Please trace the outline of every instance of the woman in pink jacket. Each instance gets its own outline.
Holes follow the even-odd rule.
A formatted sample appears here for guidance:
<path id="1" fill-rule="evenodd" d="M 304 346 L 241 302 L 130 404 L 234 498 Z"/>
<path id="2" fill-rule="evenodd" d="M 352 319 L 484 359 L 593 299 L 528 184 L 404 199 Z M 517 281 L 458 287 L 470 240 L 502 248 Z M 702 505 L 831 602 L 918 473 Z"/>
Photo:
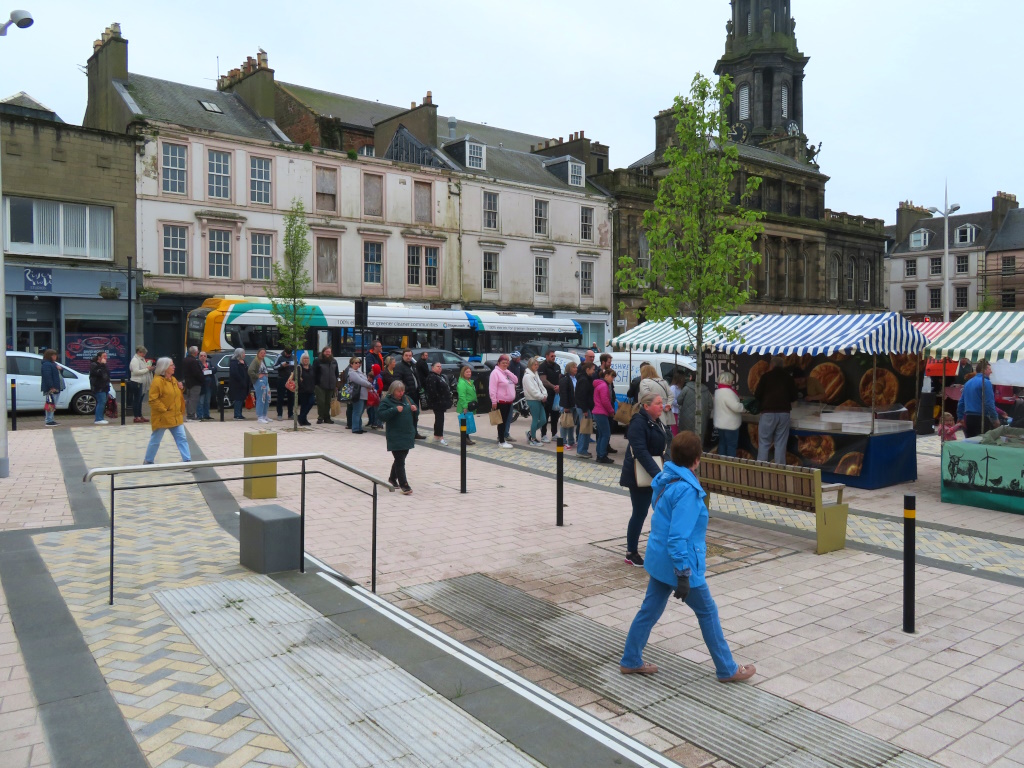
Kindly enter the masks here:
<path id="1" fill-rule="evenodd" d="M 499 357 L 497 365 L 490 374 L 488 387 L 492 410 L 499 410 L 501 417 L 501 421 L 497 426 L 499 445 L 504 448 L 513 448 L 512 444 L 507 441 L 507 435 L 511 408 L 516 396 L 516 386 L 518 382 L 518 377 L 508 369 L 510 361 L 509 355 L 503 354 Z"/>
<path id="2" fill-rule="evenodd" d="M 616 372 L 610 368 L 601 372 L 600 376 L 594 381 L 594 406 L 593 413 L 595 430 L 597 434 L 596 445 L 597 463 L 604 464 L 610 464 L 615 463 L 608 456 L 608 451 L 611 432 L 611 420 L 614 415 L 615 407 L 613 400 L 611 385 L 616 376 Z"/>

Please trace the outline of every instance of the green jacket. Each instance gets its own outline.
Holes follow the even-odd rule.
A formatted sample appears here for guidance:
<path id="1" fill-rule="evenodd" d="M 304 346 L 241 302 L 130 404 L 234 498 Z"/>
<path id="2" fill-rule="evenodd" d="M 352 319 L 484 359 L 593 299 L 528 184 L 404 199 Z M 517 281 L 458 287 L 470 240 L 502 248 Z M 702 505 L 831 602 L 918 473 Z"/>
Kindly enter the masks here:
<path id="1" fill-rule="evenodd" d="M 378 417 L 385 425 L 387 451 L 408 450 L 414 448 L 416 433 L 412 409 L 413 403 L 406 395 L 400 403 L 390 395 L 386 395 L 382 399 L 377 412 Z M 400 405 L 404 407 L 400 413 L 396 408 Z"/>
<path id="2" fill-rule="evenodd" d="M 457 382 L 457 392 L 458 396 L 457 405 L 457 413 L 465 413 L 469 404 L 477 401 L 477 395 L 473 381 L 460 377 Z"/>

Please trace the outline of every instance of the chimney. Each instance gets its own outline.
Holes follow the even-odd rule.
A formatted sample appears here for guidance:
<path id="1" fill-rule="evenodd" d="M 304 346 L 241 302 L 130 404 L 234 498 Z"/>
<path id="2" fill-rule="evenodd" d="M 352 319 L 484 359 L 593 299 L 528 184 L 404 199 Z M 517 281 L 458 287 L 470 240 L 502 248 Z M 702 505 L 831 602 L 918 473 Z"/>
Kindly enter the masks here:
<path id="1" fill-rule="evenodd" d="M 564 137 L 559 137 L 558 142 L 559 146 L 560 145 L 564 143 L 563 138 Z"/>
<path id="2" fill-rule="evenodd" d="M 1019 208 L 1016 195 L 997 191 L 996 195 L 992 199 L 992 220 L 993 232 L 997 232 L 1001 227 L 1007 215 L 1009 210 Z"/>
<path id="3" fill-rule="evenodd" d="M 924 219 L 931 218 L 932 214 L 926 209 L 922 207 L 914 205 L 912 201 L 902 201 L 899 205 L 897 212 L 895 237 L 897 244 L 904 241 L 919 222 Z"/>
<path id="4" fill-rule="evenodd" d="M 457 119 L 453 116 L 449 116 L 447 121 L 448 127 L 448 139 L 456 139 Z"/>
<path id="5" fill-rule="evenodd" d="M 584 138 L 584 131 L 581 130 L 579 133 L 579 138 L 582 139 Z"/>
<path id="6" fill-rule="evenodd" d="M 432 104 L 432 91 L 428 90 L 423 100 L 423 104 Z"/>
<path id="7" fill-rule="evenodd" d="M 256 57 L 248 56 L 240 66 L 232 69 L 217 81 L 217 90 L 236 93 L 247 105 L 265 119 L 275 119 L 274 99 L 276 90 L 274 79 L 274 70 L 269 67 L 267 52 L 259 49 Z"/>
<path id="8" fill-rule="evenodd" d="M 132 118 L 113 85 L 114 80 L 126 80 L 128 76 L 128 41 L 122 37 L 120 23 L 113 23 L 104 30 L 99 39 L 93 43 L 93 53 L 87 64 L 88 88 L 88 101 L 83 126 L 103 130 L 120 133 L 125 131 Z"/>

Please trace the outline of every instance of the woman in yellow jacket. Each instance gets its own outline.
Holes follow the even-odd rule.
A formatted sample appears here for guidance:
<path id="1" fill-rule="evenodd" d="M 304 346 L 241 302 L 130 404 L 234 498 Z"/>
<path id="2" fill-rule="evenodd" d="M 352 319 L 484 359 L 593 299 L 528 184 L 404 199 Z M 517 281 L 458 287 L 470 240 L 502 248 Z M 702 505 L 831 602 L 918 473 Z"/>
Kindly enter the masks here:
<path id="1" fill-rule="evenodd" d="M 172 358 L 162 357 L 157 362 L 154 369 L 154 376 L 149 393 L 152 434 L 145 456 L 144 464 L 153 464 L 164 433 L 169 430 L 174 438 L 183 462 L 191 462 L 190 451 L 184 427 L 184 408 L 183 385 L 176 380 L 173 375 L 175 368 Z"/>

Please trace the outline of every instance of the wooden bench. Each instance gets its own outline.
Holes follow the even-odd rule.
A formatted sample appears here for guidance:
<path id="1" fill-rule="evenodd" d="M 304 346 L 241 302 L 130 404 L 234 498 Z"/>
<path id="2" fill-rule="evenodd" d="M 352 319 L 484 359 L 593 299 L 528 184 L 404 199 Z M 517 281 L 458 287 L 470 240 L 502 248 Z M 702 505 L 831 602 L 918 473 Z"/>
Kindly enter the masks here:
<path id="1" fill-rule="evenodd" d="M 703 488 L 709 494 L 717 494 L 815 513 L 817 541 L 816 553 L 821 554 L 845 548 L 848 504 L 841 503 L 845 484 L 821 484 L 821 470 L 806 467 L 788 466 L 705 453 L 701 457 L 698 473 Z M 837 493 L 836 503 L 825 504 L 822 499 L 823 493 Z"/>

